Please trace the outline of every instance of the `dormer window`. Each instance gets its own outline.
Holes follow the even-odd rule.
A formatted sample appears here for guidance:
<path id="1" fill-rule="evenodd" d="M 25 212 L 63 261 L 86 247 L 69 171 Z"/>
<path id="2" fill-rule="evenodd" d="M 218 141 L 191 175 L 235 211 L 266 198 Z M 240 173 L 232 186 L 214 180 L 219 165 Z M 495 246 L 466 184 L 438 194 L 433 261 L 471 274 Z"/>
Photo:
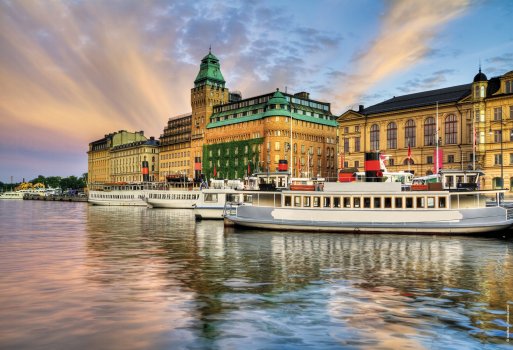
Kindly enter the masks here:
<path id="1" fill-rule="evenodd" d="M 509 80 L 505 82 L 505 93 L 513 93 L 513 80 Z"/>

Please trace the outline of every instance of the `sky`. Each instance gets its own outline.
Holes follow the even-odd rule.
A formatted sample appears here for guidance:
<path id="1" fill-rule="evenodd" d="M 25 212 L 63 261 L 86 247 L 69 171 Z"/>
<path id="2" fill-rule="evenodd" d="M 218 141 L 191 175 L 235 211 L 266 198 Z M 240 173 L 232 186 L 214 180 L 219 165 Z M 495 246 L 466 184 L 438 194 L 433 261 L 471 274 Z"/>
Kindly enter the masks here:
<path id="1" fill-rule="evenodd" d="M 331 103 L 332 113 L 337 116 L 361 104 L 369 106 L 399 95 L 470 83 L 480 66 L 489 78 L 513 70 L 513 1 L 431 0 L 380 1 L 376 0 L 263 0 L 259 1 L 171 0 L 0 0 L 0 181 L 6 183 L 32 179 L 38 176 L 80 176 L 87 171 L 88 144 L 116 130 L 144 131 L 145 136 L 159 137 L 170 117 L 190 112 L 190 93 L 201 60 L 210 50 L 219 58 L 227 89 L 240 91 L 244 99 L 280 89 L 289 93 L 308 91 L 312 99 Z"/>

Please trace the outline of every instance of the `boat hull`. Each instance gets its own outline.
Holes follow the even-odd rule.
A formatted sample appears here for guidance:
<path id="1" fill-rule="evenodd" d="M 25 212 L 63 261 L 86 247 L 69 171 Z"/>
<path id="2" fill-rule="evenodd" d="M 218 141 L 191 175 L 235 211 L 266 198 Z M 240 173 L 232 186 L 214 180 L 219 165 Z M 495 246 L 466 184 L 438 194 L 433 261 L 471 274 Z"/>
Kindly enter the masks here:
<path id="1" fill-rule="evenodd" d="M 290 215 L 290 210 L 281 208 L 257 207 L 247 208 L 243 206 L 237 209 L 237 215 L 230 214 L 226 215 L 225 219 L 238 226 L 254 228 L 282 230 L 358 233 L 360 232 L 373 233 L 434 234 L 479 234 L 501 230 L 513 225 L 513 220 L 506 218 L 506 209 L 500 207 L 488 208 L 485 212 L 481 209 L 477 211 L 473 209 L 449 210 L 444 211 L 447 215 L 440 221 L 440 210 L 436 211 L 435 215 L 431 215 L 429 211 L 409 210 L 390 212 L 385 211 L 379 212 L 371 210 L 324 210 L 329 213 L 325 216 L 317 210 L 295 210 L 293 215 Z M 366 216 L 366 220 L 354 220 Z"/>

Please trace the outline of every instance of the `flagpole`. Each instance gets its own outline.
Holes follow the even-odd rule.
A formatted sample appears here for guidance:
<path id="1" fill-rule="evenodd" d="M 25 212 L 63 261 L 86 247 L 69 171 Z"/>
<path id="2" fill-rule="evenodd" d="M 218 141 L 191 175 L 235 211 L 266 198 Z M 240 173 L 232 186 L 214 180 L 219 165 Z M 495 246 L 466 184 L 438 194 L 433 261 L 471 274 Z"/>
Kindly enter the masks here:
<path id="1" fill-rule="evenodd" d="M 293 140 L 292 135 L 292 104 L 291 106 L 292 101 L 291 100 L 289 104 L 290 126 L 290 142 L 289 146 L 290 150 L 290 176 L 291 180 L 293 176 L 293 155 L 292 144 Z"/>
<path id="2" fill-rule="evenodd" d="M 436 158 L 435 173 L 438 174 L 439 168 L 439 132 L 438 127 L 439 129 L 438 122 L 438 100 L 436 103 L 436 150 L 435 152 Z"/>
<path id="3" fill-rule="evenodd" d="M 476 114 L 475 116 L 475 111 L 476 110 L 472 111 L 473 116 L 472 120 L 473 138 L 473 170 L 475 170 L 476 148 L 477 141 L 475 124 Z"/>

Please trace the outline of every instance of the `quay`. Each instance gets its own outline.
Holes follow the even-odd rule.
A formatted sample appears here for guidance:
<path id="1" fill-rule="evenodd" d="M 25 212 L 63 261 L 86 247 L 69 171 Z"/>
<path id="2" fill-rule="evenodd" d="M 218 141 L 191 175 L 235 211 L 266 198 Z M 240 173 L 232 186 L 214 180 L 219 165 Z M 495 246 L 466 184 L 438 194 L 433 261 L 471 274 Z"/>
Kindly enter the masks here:
<path id="1" fill-rule="evenodd" d="M 78 196 L 58 195 L 42 196 L 38 194 L 27 194 L 22 198 L 25 200 L 31 200 L 52 201 L 56 201 L 77 202 L 88 202 L 88 200 L 87 196 Z"/>

